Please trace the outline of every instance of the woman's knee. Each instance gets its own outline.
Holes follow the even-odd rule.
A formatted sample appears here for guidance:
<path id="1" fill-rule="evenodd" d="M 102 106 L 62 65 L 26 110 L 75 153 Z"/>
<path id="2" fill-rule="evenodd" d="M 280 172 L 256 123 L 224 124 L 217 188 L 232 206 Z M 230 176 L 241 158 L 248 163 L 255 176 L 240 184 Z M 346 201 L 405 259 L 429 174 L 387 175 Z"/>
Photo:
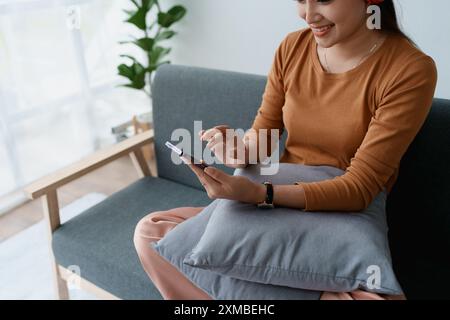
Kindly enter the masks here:
<path id="1" fill-rule="evenodd" d="M 155 211 L 143 217 L 136 225 L 134 235 L 134 241 L 136 248 L 146 246 L 151 242 L 157 241 L 164 237 L 166 234 L 180 223 L 199 213 L 204 207 L 180 207 L 162 211 Z"/>
<path id="2" fill-rule="evenodd" d="M 158 241 L 158 237 L 153 233 L 155 232 L 154 223 L 152 220 L 152 216 L 156 215 L 161 213 L 163 211 L 156 211 L 147 215 L 140 219 L 140 221 L 136 224 L 134 232 L 134 244 L 137 249 L 141 243 L 144 242 L 147 244 L 154 241 Z"/>

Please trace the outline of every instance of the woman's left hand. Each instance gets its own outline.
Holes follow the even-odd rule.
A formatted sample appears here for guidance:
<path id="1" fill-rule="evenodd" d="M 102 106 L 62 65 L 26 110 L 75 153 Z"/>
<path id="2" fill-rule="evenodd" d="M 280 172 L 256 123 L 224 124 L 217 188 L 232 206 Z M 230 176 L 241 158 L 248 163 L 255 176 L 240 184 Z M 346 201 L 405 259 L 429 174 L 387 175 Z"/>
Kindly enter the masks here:
<path id="1" fill-rule="evenodd" d="M 208 167 L 203 170 L 190 163 L 186 163 L 197 176 L 207 192 L 210 199 L 226 199 L 255 204 L 265 201 L 266 189 L 264 185 L 255 183 L 246 177 L 240 176 L 232 176 L 214 167 Z"/>

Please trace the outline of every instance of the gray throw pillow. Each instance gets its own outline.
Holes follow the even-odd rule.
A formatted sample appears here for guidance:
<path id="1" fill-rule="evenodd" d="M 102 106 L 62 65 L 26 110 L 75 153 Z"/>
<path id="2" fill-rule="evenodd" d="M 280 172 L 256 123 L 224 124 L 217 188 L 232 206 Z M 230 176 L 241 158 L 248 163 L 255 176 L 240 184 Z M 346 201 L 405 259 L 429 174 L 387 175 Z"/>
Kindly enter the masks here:
<path id="1" fill-rule="evenodd" d="M 160 241 L 151 243 L 151 246 L 164 258 L 173 265 L 180 271 L 191 281 L 204 291 L 215 300 L 278 300 L 282 299 L 289 300 L 319 300 L 321 292 L 272 285 L 268 285 L 240 280 L 225 276 L 206 270 L 196 268 L 183 264 L 184 258 L 198 242 L 206 227 L 212 212 L 220 201 L 215 200 L 197 215 L 189 219 L 178 225 L 164 236 Z"/>
<path id="2" fill-rule="evenodd" d="M 348 292 L 358 289 L 384 294 L 402 294 L 402 290 L 393 271 L 387 235 L 388 229 L 385 213 L 386 191 L 382 190 L 368 208 L 360 212 L 306 212 L 302 210 L 281 207 L 269 210 L 258 209 L 255 205 L 228 200 L 221 200 L 215 209 L 199 242 L 183 262 L 187 265 L 212 271 L 219 274 L 248 281 L 312 290 L 340 292 Z M 253 165 L 243 169 L 236 169 L 234 175 L 246 176 L 257 183 L 269 179 L 275 184 L 292 184 L 298 181 L 319 181 L 332 178 L 344 174 L 343 169 L 327 166 L 311 166 L 281 163 L 277 174 L 270 176 L 260 176 L 260 165 Z"/>

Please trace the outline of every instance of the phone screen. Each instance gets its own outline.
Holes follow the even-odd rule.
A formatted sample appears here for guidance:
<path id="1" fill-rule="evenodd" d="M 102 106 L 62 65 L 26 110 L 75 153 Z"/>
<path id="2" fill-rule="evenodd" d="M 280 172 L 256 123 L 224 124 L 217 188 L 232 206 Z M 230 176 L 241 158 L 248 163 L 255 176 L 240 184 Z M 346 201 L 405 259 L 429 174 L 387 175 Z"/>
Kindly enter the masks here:
<path id="1" fill-rule="evenodd" d="M 165 144 L 168 148 L 175 152 L 178 156 L 183 158 L 187 160 L 190 163 L 202 169 L 202 170 L 209 166 L 202 160 L 199 160 L 194 157 L 188 153 L 183 151 L 184 150 L 180 149 L 169 142 L 167 141 Z"/>

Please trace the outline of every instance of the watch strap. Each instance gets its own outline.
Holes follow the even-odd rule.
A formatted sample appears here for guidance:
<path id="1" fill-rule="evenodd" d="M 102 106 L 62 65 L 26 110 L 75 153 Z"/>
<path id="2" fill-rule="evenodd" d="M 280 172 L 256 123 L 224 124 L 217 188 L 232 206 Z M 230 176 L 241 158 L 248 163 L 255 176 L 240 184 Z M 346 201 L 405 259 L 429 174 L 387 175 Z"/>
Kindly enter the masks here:
<path id="1" fill-rule="evenodd" d="M 273 196 L 274 198 L 273 186 L 271 182 L 267 181 L 263 183 L 266 187 L 266 194 L 265 203 L 268 204 L 273 204 Z"/>

